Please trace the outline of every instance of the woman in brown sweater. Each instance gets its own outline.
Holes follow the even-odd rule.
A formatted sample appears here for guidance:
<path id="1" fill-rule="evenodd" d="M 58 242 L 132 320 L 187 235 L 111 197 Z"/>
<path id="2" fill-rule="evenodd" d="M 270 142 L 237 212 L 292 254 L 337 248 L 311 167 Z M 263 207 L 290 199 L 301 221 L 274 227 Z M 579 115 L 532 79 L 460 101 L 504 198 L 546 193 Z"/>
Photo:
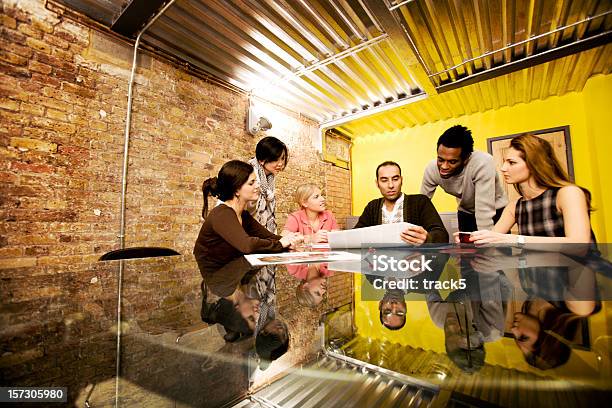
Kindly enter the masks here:
<path id="1" fill-rule="evenodd" d="M 291 247 L 293 243 L 298 242 L 298 234 L 293 234 L 283 237 L 273 234 L 255 220 L 246 210 L 247 203 L 258 200 L 260 192 L 259 187 L 253 167 L 249 164 L 238 160 L 233 160 L 224 164 L 220 170 L 217 177 L 210 178 L 204 181 L 202 188 L 204 199 L 202 215 L 205 220 L 195 244 L 194 253 L 202 274 L 212 273 L 234 259 L 244 254 L 273 252 L 281 252 Z M 216 197 L 223 202 L 218 205 L 208 213 L 208 196 Z"/>

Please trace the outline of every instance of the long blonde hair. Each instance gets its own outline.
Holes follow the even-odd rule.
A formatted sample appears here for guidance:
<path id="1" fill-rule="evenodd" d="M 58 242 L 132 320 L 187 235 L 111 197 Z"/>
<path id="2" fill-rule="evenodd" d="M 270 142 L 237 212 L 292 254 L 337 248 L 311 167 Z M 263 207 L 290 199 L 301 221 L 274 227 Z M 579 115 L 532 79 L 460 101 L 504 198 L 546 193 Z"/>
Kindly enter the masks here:
<path id="1" fill-rule="evenodd" d="M 531 175 L 538 186 L 546 188 L 559 188 L 576 184 L 571 182 L 568 175 L 555 155 L 552 145 L 547 141 L 532 134 L 523 134 L 512 139 L 509 146 L 520 152 L 521 156 L 525 161 Z M 587 206 L 591 212 L 591 193 L 585 188 L 578 186 L 584 192 Z M 513 185 L 518 193 L 523 196 L 519 183 Z"/>

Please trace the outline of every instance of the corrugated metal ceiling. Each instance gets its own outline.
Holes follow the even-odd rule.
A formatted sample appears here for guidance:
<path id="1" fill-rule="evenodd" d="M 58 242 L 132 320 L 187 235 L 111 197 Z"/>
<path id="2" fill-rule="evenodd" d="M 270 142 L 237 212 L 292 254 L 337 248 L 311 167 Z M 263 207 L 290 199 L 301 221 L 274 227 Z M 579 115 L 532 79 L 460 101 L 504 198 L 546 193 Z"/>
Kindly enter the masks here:
<path id="1" fill-rule="evenodd" d="M 204 65 L 217 76 L 241 88 L 296 110 L 319 121 L 330 120 L 335 115 L 374 106 L 422 93 L 412 76 L 389 42 L 388 38 L 366 8 L 353 8 L 345 1 L 330 0 L 322 2 L 299 0 L 291 4 L 281 0 L 267 0 L 255 2 L 241 1 L 226 2 L 214 0 L 200 1 L 183 1 L 179 0 L 157 21 L 143 37 L 147 42 L 199 65 Z"/>
<path id="2" fill-rule="evenodd" d="M 130 2 L 130 0 L 61 0 L 59 2 L 80 12 L 105 25 L 110 26 L 114 20 L 120 13 Z"/>
<path id="3" fill-rule="evenodd" d="M 393 11 L 412 40 L 427 73 L 433 83 L 438 89 L 453 88 L 445 85 L 473 77 L 497 67 L 505 66 L 563 47 L 567 47 L 588 41 L 601 43 L 610 40 L 609 32 L 612 27 L 612 5 L 611 1 L 591 0 L 504 0 L 500 1 L 458 0 L 438 1 L 427 0 L 405 2 Z"/>
<path id="4" fill-rule="evenodd" d="M 579 90 L 591 75 L 610 72 L 612 57 L 609 44 L 612 26 L 612 0 L 408 0 L 392 2 L 381 0 L 177 0 L 143 37 L 145 42 L 192 64 L 233 85 L 299 112 L 322 123 L 400 106 L 377 115 L 340 124 L 336 128 L 353 137 L 400 128 Z M 117 21 L 122 10 L 138 11 L 136 1 L 105 0 L 59 1 L 108 26 Z M 421 99 L 426 92 L 429 98 L 412 104 L 406 104 Z"/>
<path id="5" fill-rule="evenodd" d="M 609 44 L 523 70 L 462 87 L 437 95 L 431 95 L 425 99 L 406 106 L 362 119 L 355 120 L 338 127 L 341 132 L 355 137 L 415 126 L 474 113 L 528 102 L 553 96 L 560 96 L 573 91 L 581 91 L 590 76 L 601 74 L 610 74 L 612 70 L 612 44 Z"/>

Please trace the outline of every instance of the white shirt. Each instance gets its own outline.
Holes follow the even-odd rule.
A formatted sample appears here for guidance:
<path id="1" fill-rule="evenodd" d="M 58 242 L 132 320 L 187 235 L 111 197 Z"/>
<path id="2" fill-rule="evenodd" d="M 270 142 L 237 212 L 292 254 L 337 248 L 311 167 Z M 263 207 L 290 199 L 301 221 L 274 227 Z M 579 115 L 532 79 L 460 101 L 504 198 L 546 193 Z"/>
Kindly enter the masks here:
<path id="1" fill-rule="evenodd" d="M 402 193 L 399 198 L 395 201 L 394 205 L 391 211 L 387 210 L 385 203 L 383 201 L 382 210 L 382 223 L 385 224 L 395 223 L 403 221 L 403 210 L 404 194 Z"/>

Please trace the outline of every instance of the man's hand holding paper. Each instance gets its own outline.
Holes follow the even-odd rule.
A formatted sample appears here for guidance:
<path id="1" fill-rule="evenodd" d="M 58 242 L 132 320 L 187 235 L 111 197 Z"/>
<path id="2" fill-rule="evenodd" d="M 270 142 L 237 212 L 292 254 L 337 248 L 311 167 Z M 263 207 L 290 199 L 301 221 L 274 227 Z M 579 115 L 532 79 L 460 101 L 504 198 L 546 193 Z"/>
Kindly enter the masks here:
<path id="1" fill-rule="evenodd" d="M 409 244 L 416 245 L 420 245 L 424 243 L 427 239 L 428 233 L 423 227 L 415 225 L 410 225 L 401 232 L 400 235 L 401 240 Z"/>

